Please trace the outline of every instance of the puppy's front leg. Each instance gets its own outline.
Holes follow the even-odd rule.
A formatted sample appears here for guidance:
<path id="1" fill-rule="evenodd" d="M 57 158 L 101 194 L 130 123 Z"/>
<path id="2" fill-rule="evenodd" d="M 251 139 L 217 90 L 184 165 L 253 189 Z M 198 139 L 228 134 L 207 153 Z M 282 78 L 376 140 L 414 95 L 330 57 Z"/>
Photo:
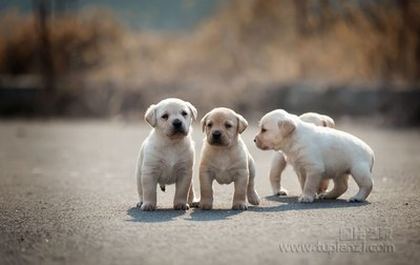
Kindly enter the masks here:
<path id="1" fill-rule="evenodd" d="M 144 211 L 152 211 L 156 209 L 156 203 L 157 197 L 156 192 L 157 182 L 156 178 L 154 178 L 152 174 L 147 174 L 143 172 L 141 179 L 143 192 L 143 202 L 140 209 Z"/>
<path id="2" fill-rule="evenodd" d="M 287 190 L 281 187 L 281 176 L 287 164 L 286 158 L 284 154 L 281 152 L 275 152 L 275 153 L 272 158 L 271 165 L 270 174 L 269 172 L 269 177 L 274 195 L 287 195 Z"/>
<path id="3" fill-rule="evenodd" d="M 258 194 L 255 189 L 255 185 L 254 181 L 256 172 L 255 171 L 255 163 L 252 157 L 250 155 L 248 164 L 249 172 L 249 177 L 247 189 L 247 194 L 248 202 L 251 204 L 255 205 L 259 205 L 260 201 Z"/>
<path id="4" fill-rule="evenodd" d="M 248 182 L 248 171 L 246 171 L 240 174 L 234 182 L 234 192 L 232 208 L 234 210 L 247 210 L 246 198 Z"/>
<path id="5" fill-rule="evenodd" d="M 199 207 L 199 201 L 195 196 L 193 181 L 191 179 L 191 183 L 188 194 L 188 203 L 190 207 Z"/>
<path id="6" fill-rule="evenodd" d="M 319 188 L 320 183 L 322 179 L 322 174 L 318 173 L 308 173 L 305 181 L 303 191 L 301 196 L 299 197 L 298 201 L 302 203 L 309 203 L 313 202 L 317 192 Z"/>
<path id="7" fill-rule="evenodd" d="M 204 210 L 208 210 L 212 209 L 213 199 L 213 190 L 212 188 L 213 178 L 209 172 L 205 169 L 200 168 L 200 172 L 199 176 L 200 182 L 200 190 L 201 196 L 199 204 L 200 208 Z"/>
<path id="8" fill-rule="evenodd" d="M 187 210 L 189 209 L 189 205 L 187 203 L 188 196 L 192 183 L 191 184 L 192 176 L 192 169 L 186 169 L 182 171 L 182 175 L 178 176 L 175 186 L 174 208 L 176 210 Z"/>

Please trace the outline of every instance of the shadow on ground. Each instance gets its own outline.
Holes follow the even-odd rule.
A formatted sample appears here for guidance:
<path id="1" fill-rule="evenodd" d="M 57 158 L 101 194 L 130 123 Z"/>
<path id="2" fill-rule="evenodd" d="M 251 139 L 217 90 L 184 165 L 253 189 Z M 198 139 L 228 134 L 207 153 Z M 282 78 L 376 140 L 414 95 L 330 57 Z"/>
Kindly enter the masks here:
<path id="1" fill-rule="evenodd" d="M 185 214 L 185 211 L 182 211 L 170 209 L 158 209 L 154 211 L 145 212 L 140 210 L 138 207 L 132 207 L 127 210 L 127 214 L 131 217 L 131 219 L 127 221 L 136 222 L 143 222 L 147 223 L 156 222 L 166 222 L 175 220 L 178 217 Z"/>
<path id="2" fill-rule="evenodd" d="M 250 211 L 265 212 L 273 212 L 280 211 L 297 210 L 318 209 L 339 208 L 357 207 L 361 207 L 371 204 L 367 201 L 363 202 L 349 202 L 343 199 L 325 200 L 316 200 L 312 203 L 298 203 L 298 196 L 278 196 L 272 195 L 265 197 L 266 200 L 280 202 L 283 204 L 274 206 L 266 207 L 255 207 L 249 208 Z"/>
<path id="3" fill-rule="evenodd" d="M 175 221 L 179 216 L 187 215 L 183 220 L 194 221 L 216 221 L 227 220 L 231 217 L 242 213 L 244 211 L 240 211 L 228 209 L 221 209 L 203 210 L 196 208 L 191 208 L 189 216 L 187 211 L 174 210 L 170 208 L 164 209 L 159 209 L 149 212 L 144 212 L 136 207 L 132 207 L 127 210 L 127 214 L 132 218 L 127 221 L 148 223 L 155 222 L 162 222 Z M 316 200 L 312 203 L 299 203 L 297 195 L 288 197 L 284 196 L 273 196 L 275 195 L 265 197 L 266 200 L 280 202 L 280 205 L 264 207 L 265 206 L 249 206 L 247 211 L 260 212 L 278 212 L 294 210 L 323 209 L 357 207 L 362 207 L 370 204 L 369 202 L 353 203 L 347 201 L 343 199 L 329 200 Z"/>
<path id="4" fill-rule="evenodd" d="M 203 210 L 195 208 L 194 208 L 191 213 L 190 218 L 186 218 L 186 220 L 195 221 L 217 221 L 226 220 L 233 216 L 240 214 L 242 211 L 233 210 L 229 209 L 221 209 Z"/>

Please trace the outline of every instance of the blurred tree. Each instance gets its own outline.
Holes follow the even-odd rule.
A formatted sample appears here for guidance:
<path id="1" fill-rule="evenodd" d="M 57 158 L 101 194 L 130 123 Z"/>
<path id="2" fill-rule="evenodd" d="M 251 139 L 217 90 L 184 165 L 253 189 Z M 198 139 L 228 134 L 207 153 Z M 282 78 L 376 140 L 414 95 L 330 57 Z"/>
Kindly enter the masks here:
<path id="1" fill-rule="evenodd" d="M 47 92 L 51 92 L 55 90 L 55 75 L 53 63 L 52 52 L 52 48 L 50 38 L 50 34 L 49 25 L 48 21 L 51 15 L 51 2 L 48 0 L 33 0 L 33 9 L 37 22 L 37 32 L 39 36 L 39 45 L 40 59 L 42 66 L 42 72 L 44 80 L 44 84 Z"/>

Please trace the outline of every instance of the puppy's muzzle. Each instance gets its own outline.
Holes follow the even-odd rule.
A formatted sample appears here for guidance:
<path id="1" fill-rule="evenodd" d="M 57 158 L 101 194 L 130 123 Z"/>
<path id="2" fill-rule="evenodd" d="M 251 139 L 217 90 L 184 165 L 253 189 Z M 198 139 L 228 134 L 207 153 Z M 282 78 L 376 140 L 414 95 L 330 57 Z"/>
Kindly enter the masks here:
<path id="1" fill-rule="evenodd" d="M 221 145 L 225 144 L 223 142 L 222 135 L 221 131 L 217 130 L 213 131 L 211 135 L 211 139 L 210 143 L 214 145 Z"/>
<path id="2" fill-rule="evenodd" d="M 174 134 L 180 133 L 185 134 L 186 132 L 186 131 L 181 120 L 177 119 L 176 119 L 172 122 L 173 130 Z"/>

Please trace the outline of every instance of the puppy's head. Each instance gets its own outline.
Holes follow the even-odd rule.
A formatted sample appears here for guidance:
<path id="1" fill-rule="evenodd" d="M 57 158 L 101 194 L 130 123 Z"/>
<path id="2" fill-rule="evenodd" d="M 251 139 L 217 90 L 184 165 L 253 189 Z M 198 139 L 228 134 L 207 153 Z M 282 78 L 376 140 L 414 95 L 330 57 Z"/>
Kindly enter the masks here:
<path id="1" fill-rule="evenodd" d="M 197 118 L 197 111 L 195 107 L 190 103 L 176 98 L 171 98 L 160 101 L 157 105 L 151 105 L 147 110 L 145 114 L 145 120 L 158 132 L 171 138 L 180 138 L 188 135 L 192 121 Z"/>
<path id="2" fill-rule="evenodd" d="M 248 124 L 244 117 L 230 109 L 226 108 L 215 108 L 204 116 L 201 122 L 203 132 L 205 132 L 207 137 L 206 138 L 207 142 L 211 145 L 222 146 L 230 146 L 234 144 L 237 140 L 239 135 L 247 128 Z"/>
<path id="3" fill-rule="evenodd" d="M 297 121 L 298 117 L 294 115 L 290 114 L 283 110 L 275 110 L 270 112 L 263 116 L 259 123 L 259 130 L 254 140 L 258 148 L 265 150 L 270 150 L 272 149 L 277 150 L 281 149 L 288 137 L 290 137 L 294 132 L 297 126 Z"/>
<path id="4" fill-rule="evenodd" d="M 330 117 L 329 116 L 316 113 L 312 112 L 308 112 L 301 115 L 299 117 L 302 121 L 314 124 L 314 125 L 324 127 L 335 128 L 335 124 L 334 120 Z"/>

